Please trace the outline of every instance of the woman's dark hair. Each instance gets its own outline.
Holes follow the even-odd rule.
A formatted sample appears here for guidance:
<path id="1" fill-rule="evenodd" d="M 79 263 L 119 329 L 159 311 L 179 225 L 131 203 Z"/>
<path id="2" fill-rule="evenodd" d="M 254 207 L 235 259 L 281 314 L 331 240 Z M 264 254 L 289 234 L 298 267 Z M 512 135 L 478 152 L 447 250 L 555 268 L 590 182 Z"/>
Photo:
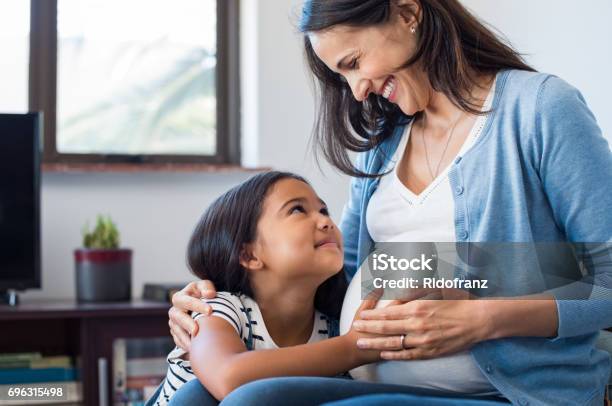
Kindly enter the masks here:
<path id="1" fill-rule="evenodd" d="M 305 55 L 311 71 L 318 80 L 319 105 L 313 133 L 315 144 L 331 164 L 348 175 L 360 177 L 376 177 L 380 174 L 367 174 L 355 168 L 350 159 L 348 151 L 363 152 L 374 148 L 390 136 L 397 125 L 406 123 L 412 118 L 405 115 L 398 106 L 371 92 L 365 101 L 359 102 L 354 98 L 348 85 L 339 75 L 328 68 L 315 54 L 308 34 L 328 29 L 338 25 L 361 27 L 380 25 L 390 21 L 394 7 L 400 9 L 395 0 L 305 0 L 299 28 L 304 35 Z M 482 114 L 469 100 L 470 91 L 477 85 L 477 75 L 492 74 L 504 69 L 535 70 L 524 62 L 520 54 L 500 39 L 456 0 L 415 0 L 421 5 L 422 15 L 418 31 L 416 52 L 399 70 L 420 61 L 434 90 L 444 93 L 454 104 L 465 111 L 475 114 Z M 401 8 L 401 12 L 415 16 L 414 10 L 407 6 Z"/>
<path id="2" fill-rule="evenodd" d="M 257 234 L 257 226 L 265 199 L 272 187 L 282 179 L 295 179 L 308 184 L 306 180 L 298 175 L 286 172 L 271 171 L 256 175 L 225 193 L 214 201 L 201 217 L 192 234 L 187 249 L 187 263 L 192 272 L 201 279 L 207 279 L 213 282 L 217 290 L 243 294 L 254 297 L 247 272 L 239 262 L 245 245 L 255 241 Z M 339 318 L 342 302 L 347 286 L 347 281 L 343 271 L 339 271 L 319 286 L 315 296 L 315 308 L 330 317 Z"/>

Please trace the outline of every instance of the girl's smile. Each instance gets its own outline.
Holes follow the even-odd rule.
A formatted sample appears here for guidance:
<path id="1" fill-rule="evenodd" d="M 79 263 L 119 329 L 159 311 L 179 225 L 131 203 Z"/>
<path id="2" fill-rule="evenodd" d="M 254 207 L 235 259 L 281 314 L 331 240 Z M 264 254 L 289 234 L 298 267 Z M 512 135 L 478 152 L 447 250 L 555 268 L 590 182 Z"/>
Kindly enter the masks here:
<path id="1" fill-rule="evenodd" d="M 330 248 L 339 249 L 338 242 L 333 238 L 327 238 L 315 244 L 315 248 Z"/>

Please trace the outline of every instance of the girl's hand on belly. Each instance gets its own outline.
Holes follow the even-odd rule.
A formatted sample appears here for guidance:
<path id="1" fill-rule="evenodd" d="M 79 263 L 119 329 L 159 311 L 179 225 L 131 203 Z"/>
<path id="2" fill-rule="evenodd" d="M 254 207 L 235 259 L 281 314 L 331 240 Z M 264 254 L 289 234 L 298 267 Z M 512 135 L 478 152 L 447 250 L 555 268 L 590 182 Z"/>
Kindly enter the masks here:
<path id="1" fill-rule="evenodd" d="M 361 311 L 358 315 L 362 318 L 353 322 L 353 328 L 360 332 L 370 334 L 382 334 L 387 337 L 360 338 L 357 343 L 360 348 L 382 350 L 381 358 L 388 360 L 428 359 L 459 352 L 468 349 L 478 342 L 488 339 L 488 327 L 490 323 L 489 311 L 487 312 L 487 300 L 425 300 L 419 299 L 399 304 L 392 304 L 387 307 Z M 399 349 L 400 337 L 405 334 L 403 344 L 405 349 Z"/>
<path id="2" fill-rule="evenodd" d="M 374 349 L 362 349 L 357 346 L 358 341 L 365 338 L 377 338 L 382 336 L 378 334 L 371 334 L 358 331 L 354 328 L 352 328 L 342 336 L 350 347 L 351 351 L 352 357 L 357 365 L 362 365 L 378 361 L 381 359 L 380 354 L 380 350 Z M 380 292 L 375 292 L 370 294 L 366 299 L 362 301 L 354 317 L 353 322 L 360 320 L 360 313 L 366 310 L 374 309 L 377 303 Z"/>

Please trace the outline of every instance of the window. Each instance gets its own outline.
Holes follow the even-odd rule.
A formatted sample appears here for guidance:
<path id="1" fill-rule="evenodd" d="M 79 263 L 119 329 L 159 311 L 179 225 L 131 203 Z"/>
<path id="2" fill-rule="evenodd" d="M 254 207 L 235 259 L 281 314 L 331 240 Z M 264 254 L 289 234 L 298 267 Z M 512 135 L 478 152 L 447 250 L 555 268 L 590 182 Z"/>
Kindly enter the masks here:
<path id="1" fill-rule="evenodd" d="M 238 0 L 129 0 L 31 0 L 29 109 L 45 111 L 44 162 L 51 163 L 193 163 L 239 164 L 239 133 L 238 42 Z"/>
<path id="2" fill-rule="evenodd" d="M 3 0 L 0 4 L 0 46 L 0 53 L 5 56 L 0 59 L 0 90 L 0 113 L 22 113 L 27 111 L 28 107 L 28 54 L 29 32 L 29 4 L 20 0 Z"/>

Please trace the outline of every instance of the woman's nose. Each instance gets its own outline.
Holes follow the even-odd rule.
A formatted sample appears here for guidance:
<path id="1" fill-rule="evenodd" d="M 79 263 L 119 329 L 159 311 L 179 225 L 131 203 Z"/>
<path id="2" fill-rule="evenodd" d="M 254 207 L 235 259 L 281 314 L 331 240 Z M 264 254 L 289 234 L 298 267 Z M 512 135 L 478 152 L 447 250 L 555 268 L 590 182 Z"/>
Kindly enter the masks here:
<path id="1" fill-rule="evenodd" d="M 366 79 L 356 77 L 352 77 L 354 78 L 349 79 L 349 85 L 354 96 L 357 101 L 362 102 L 367 99 L 368 96 L 371 91 L 371 82 Z"/>

